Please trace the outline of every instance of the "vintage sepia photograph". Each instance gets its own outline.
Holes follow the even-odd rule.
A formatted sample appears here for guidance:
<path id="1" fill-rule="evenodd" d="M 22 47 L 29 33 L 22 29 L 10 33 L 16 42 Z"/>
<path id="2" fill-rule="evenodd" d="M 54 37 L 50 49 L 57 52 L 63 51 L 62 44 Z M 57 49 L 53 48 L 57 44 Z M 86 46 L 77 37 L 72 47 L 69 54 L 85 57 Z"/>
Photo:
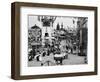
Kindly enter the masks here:
<path id="1" fill-rule="evenodd" d="M 88 38 L 87 40 L 88 33 L 88 29 L 87 25 L 88 21 L 88 17 L 79 17 L 61 16 L 56 16 L 38 15 L 28 15 L 28 65 L 29 67 L 34 66 L 47 66 L 64 65 L 71 65 L 86 64 L 88 63 L 87 56 L 87 46 Z"/>

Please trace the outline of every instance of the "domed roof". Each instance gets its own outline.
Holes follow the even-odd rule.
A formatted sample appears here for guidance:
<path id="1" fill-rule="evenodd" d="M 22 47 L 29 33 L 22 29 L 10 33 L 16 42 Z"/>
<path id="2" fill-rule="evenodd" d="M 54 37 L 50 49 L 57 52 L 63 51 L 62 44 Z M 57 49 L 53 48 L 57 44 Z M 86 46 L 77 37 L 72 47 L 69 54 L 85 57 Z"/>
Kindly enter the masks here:
<path id="1" fill-rule="evenodd" d="M 40 27 L 35 24 L 35 25 L 30 28 L 32 29 L 40 29 Z"/>

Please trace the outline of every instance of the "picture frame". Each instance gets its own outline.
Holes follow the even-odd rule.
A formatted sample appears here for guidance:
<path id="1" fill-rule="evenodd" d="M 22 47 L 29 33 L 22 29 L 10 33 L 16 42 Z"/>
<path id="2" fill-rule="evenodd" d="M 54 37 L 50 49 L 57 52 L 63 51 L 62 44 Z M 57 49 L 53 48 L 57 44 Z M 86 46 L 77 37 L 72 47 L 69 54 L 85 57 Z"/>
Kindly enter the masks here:
<path id="1" fill-rule="evenodd" d="M 43 3 L 28 3 L 28 2 L 15 2 L 11 4 L 11 78 L 16 80 L 23 80 L 23 79 L 38 79 L 38 78 L 55 78 L 55 77 L 84 76 L 84 75 L 97 75 L 97 7 L 92 7 L 92 6 L 61 5 L 61 4 L 43 4 Z M 61 34 L 62 34 L 62 37 L 64 33 L 66 33 L 66 31 L 64 31 L 64 30 L 66 30 L 66 28 L 68 28 L 68 25 L 69 25 L 69 30 L 72 27 L 73 30 L 73 27 L 76 29 L 80 27 L 81 29 L 84 28 L 84 26 L 79 26 L 80 24 L 82 25 L 84 23 L 85 27 L 87 27 L 88 31 L 86 35 L 86 30 L 85 30 L 85 33 L 81 35 L 80 33 L 81 31 L 79 30 L 79 34 L 78 34 L 80 38 L 79 39 L 76 39 L 76 37 L 77 35 L 75 35 L 75 38 L 73 37 L 75 33 L 74 33 L 74 31 L 71 31 L 72 32 L 72 36 L 70 35 L 67 36 L 66 34 L 65 34 L 67 38 L 68 36 L 71 38 L 72 37 L 72 39 L 74 38 L 75 40 L 72 40 L 70 39 L 72 45 L 74 45 L 75 43 L 80 43 L 78 45 L 79 48 L 77 49 L 78 51 L 76 51 L 77 53 L 74 54 L 75 51 L 73 51 L 74 50 L 74 47 L 73 48 L 71 48 L 68 46 L 68 50 L 69 50 L 69 52 L 65 52 L 68 53 L 68 56 L 69 56 L 69 60 L 66 59 L 66 62 L 64 64 L 62 60 L 61 61 L 57 61 L 59 58 L 57 59 L 58 56 L 57 56 L 54 54 L 55 52 L 53 53 L 54 56 L 53 56 L 53 59 L 51 57 L 52 61 L 56 62 L 54 63 L 55 65 L 54 66 L 48 66 L 51 65 L 51 60 L 48 61 L 46 61 L 47 64 L 47 66 L 39 67 L 45 64 L 44 63 L 41 63 L 41 61 L 39 61 L 40 63 L 39 64 L 40 66 L 37 66 L 38 64 L 37 64 L 38 62 L 36 62 L 36 64 L 33 64 L 35 62 L 35 57 L 33 57 L 34 55 L 33 54 L 36 53 L 40 53 L 40 51 L 43 51 L 43 50 L 39 50 L 37 52 L 34 52 L 31 56 L 28 53 L 29 50 L 30 50 L 30 46 L 32 46 L 32 50 L 36 50 L 36 47 L 33 49 L 33 44 L 35 44 L 35 42 L 33 43 L 33 41 L 36 41 L 37 44 L 39 40 L 41 42 L 41 38 L 38 38 L 38 40 L 37 39 L 33 40 L 33 36 L 32 36 L 32 41 L 31 44 L 29 44 L 30 38 L 29 36 L 32 35 L 31 33 L 33 33 L 34 36 L 34 33 L 36 33 L 36 35 L 35 36 L 37 36 L 37 33 L 38 32 L 37 29 L 34 31 L 32 29 L 30 30 L 30 26 L 32 27 L 33 26 L 34 28 L 38 28 L 38 25 L 40 25 L 40 23 L 37 23 L 37 21 L 35 19 L 37 17 L 38 19 L 37 20 L 42 23 L 42 28 L 45 27 L 44 29 L 47 30 L 48 28 L 47 27 L 50 27 L 51 24 L 51 27 L 53 27 L 56 26 L 56 31 L 55 32 L 58 33 L 58 36 L 60 34 L 61 37 Z M 44 36 L 54 36 L 52 34 L 50 35 L 50 33 L 49 32 L 52 32 L 52 31 L 50 31 L 51 28 L 49 29 L 48 33 L 44 33 L 45 34 Z M 57 38 L 55 37 L 54 38 L 56 38 L 57 42 L 60 41 L 60 42 L 58 46 L 61 45 L 61 40 L 63 44 L 65 39 L 62 41 L 63 40 L 58 38 L 59 40 L 57 40 Z M 85 63 L 84 64 L 79 62 L 75 64 L 75 62 L 79 61 L 80 59 L 78 58 L 82 58 L 82 60 L 84 60 Z M 39 49 L 42 47 L 42 49 L 45 49 L 45 47 L 43 46 L 43 43 L 41 47 L 37 47 Z M 46 47 L 46 49 L 51 49 L 51 45 L 49 45 L 49 48 L 47 48 L 48 46 Z M 57 31 L 57 30 L 62 29 L 64 31 L 64 33 L 61 30 L 60 31 Z M 86 45 L 87 44 L 87 47 L 85 46 L 87 48 L 83 48 L 84 46 L 83 45 Z M 86 53 L 85 53 L 85 56 L 83 56 L 84 50 Z M 53 48 L 57 46 L 55 46 L 56 42 L 54 42 L 55 43 L 53 47 Z M 42 34 L 40 34 L 40 37 L 43 36 L 43 33 Z M 57 51 L 60 51 L 60 53 L 64 51 L 61 51 L 61 49 Z M 82 44 L 82 47 L 80 46 L 81 45 L 81 43 L 84 43 L 84 44 Z M 74 58 L 71 60 L 71 57 L 70 57 L 72 55 L 72 58 Z M 75 60 L 75 56 L 78 60 Z M 75 60 L 73 64 L 72 60 Z M 71 55 L 69 56 L 69 52 L 70 52 Z M 56 17 L 56 22 L 54 21 Z M 67 42 L 66 44 L 71 44 Z M 39 34 L 41 31 L 38 29 L 39 30 Z M 84 36 L 87 36 L 87 39 Z M 69 62 L 69 63 L 66 64 L 66 62 Z M 58 25 L 58 21 L 60 21 Z M 88 22 L 84 22 L 84 21 L 88 21 Z M 43 42 L 43 38 L 42 38 L 42 42 Z M 47 46 L 49 42 L 47 42 Z M 78 53 L 80 51 L 79 55 L 78 55 Z M 74 25 L 76 24 L 76 26 L 73 26 Z M 32 61 L 33 63 L 29 62 Z M 68 22 L 68 21 L 71 21 L 71 22 Z M 42 29 L 42 32 L 43 32 L 43 29 Z M 70 31 L 68 31 L 68 34 Z M 45 43 L 45 46 L 46 46 L 46 43 Z M 78 56 L 76 57 L 76 55 L 78 55 Z M 65 21 L 67 21 L 67 23 Z M 75 21 L 77 21 L 76 23 Z M 82 22 L 82 24 L 80 22 Z M 35 25 L 36 23 L 37 25 Z M 72 26 L 70 26 L 71 24 Z M 55 30 L 55 28 L 53 30 Z M 82 33 L 84 32 L 82 31 Z M 75 40 L 77 40 L 76 42 Z M 73 43 L 72 41 L 74 41 Z M 63 48 L 62 50 L 64 50 Z M 70 51 L 72 49 L 72 51 Z M 46 38 L 45 41 L 46 41 Z M 78 24 L 79 23 L 79 25 Z M 82 41 L 81 40 L 82 39 Z M 79 40 L 79 42 L 78 41 Z M 49 56 L 48 57 L 49 58 Z"/>

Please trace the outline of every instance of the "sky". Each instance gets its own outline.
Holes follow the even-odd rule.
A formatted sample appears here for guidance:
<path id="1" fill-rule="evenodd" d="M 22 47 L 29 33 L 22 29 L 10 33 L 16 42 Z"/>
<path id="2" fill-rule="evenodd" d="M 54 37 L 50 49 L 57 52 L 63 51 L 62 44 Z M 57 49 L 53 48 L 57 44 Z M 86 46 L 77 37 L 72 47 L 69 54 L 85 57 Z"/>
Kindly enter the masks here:
<path id="1" fill-rule="evenodd" d="M 74 28 L 76 28 L 77 25 L 75 24 L 73 24 L 73 19 L 77 21 L 78 18 L 74 19 L 73 17 L 57 17 L 55 21 L 54 20 L 53 28 L 57 28 L 56 27 L 59 22 L 59 25 L 63 24 L 64 28 L 67 29 L 68 27 L 73 28 L 73 26 L 76 26 Z M 38 18 L 37 19 L 38 16 L 31 15 L 29 16 L 28 17 L 28 21 L 29 19 L 28 24 L 29 28 L 30 28 L 35 25 L 35 24 L 41 28 L 42 28 L 41 24 L 43 24 L 37 20 Z"/>

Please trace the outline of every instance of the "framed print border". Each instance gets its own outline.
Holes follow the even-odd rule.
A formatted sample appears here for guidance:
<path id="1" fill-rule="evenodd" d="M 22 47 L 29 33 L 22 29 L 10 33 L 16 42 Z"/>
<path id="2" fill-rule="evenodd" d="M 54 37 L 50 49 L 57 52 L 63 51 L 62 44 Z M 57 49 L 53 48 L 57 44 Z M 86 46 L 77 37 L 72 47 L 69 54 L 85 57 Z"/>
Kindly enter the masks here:
<path id="1" fill-rule="evenodd" d="M 97 75 L 97 57 L 98 59 L 97 54 L 97 42 L 98 44 L 97 40 L 98 36 L 97 38 L 97 30 L 98 32 L 97 25 L 97 7 L 85 6 L 68 5 L 49 4 L 33 3 L 19 2 L 15 2 L 11 4 L 11 78 L 17 80 L 26 79 L 30 79 L 45 78 L 49 78 L 62 77 L 77 76 L 92 75 Z M 20 58 L 20 43 L 21 45 L 20 40 L 20 34 L 21 36 L 20 25 L 21 25 L 20 22 L 20 16 L 21 18 L 20 12 L 20 8 L 23 7 L 35 7 L 42 8 L 40 7 L 45 8 L 50 8 L 54 9 L 52 8 L 61 9 L 68 9 L 83 10 L 94 11 L 94 55 L 95 53 L 94 60 L 94 71 L 90 72 L 92 71 L 87 72 L 83 72 L 69 73 L 61 73 L 57 74 L 59 73 L 55 74 L 57 73 L 53 74 L 49 74 L 33 75 L 20 75 L 20 61 L 21 63 Z"/>

